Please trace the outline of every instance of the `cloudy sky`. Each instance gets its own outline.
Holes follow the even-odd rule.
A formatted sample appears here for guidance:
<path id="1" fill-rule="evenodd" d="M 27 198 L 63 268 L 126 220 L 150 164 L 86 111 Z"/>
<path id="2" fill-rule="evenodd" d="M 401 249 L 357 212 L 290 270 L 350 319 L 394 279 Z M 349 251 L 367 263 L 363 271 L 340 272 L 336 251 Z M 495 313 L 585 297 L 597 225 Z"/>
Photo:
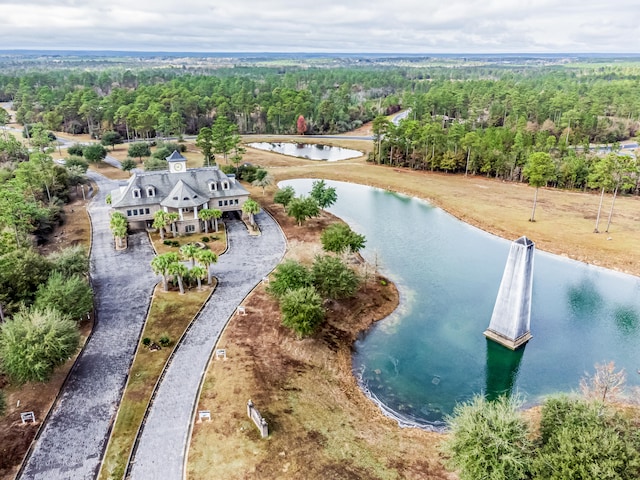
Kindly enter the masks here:
<path id="1" fill-rule="evenodd" d="M 552 53 L 579 52 L 640 53 L 640 2 L 634 0 L 280 0 L 0 0 L 0 49 L 67 49 L 219 52 L 359 52 L 430 53 L 484 53 L 529 52 Z"/>

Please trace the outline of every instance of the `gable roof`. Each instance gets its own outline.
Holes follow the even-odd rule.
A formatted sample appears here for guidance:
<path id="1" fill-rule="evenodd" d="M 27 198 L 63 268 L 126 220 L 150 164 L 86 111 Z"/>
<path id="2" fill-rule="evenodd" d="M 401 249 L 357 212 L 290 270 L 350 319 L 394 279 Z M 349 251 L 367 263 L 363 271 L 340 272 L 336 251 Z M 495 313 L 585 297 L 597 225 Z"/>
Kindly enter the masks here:
<path id="1" fill-rule="evenodd" d="M 160 203 L 160 205 L 175 208 L 181 208 L 199 206 L 206 202 L 208 198 L 201 194 L 200 194 L 180 180 L 179 180 L 171 191 Z"/>

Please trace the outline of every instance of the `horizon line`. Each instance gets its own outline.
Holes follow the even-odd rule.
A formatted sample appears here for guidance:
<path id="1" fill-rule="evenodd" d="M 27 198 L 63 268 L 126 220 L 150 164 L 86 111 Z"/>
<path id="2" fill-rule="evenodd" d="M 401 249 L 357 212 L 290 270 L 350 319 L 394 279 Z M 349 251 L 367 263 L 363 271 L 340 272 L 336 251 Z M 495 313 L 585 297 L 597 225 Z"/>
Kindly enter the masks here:
<path id="1" fill-rule="evenodd" d="M 640 52 L 572 52 L 568 51 L 548 52 L 521 52 L 517 51 L 481 52 L 404 52 L 364 51 L 360 52 L 354 51 L 349 52 L 333 51 L 271 51 L 257 50 L 253 51 L 197 50 L 162 50 L 87 48 L 56 48 L 45 47 L 41 48 L 8 48 L 0 49 L 0 53 L 25 53 L 29 52 L 36 53 L 50 52 L 71 53 L 130 53 L 163 54 L 167 55 L 176 54 L 221 55 L 231 56 L 241 55 L 325 55 L 338 56 L 342 55 L 351 56 L 408 56 L 413 57 L 436 56 L 556 56 L 579 56 L 583 57 L 614 56 L 626 57 L 631 56 L 640 56 Z"/>

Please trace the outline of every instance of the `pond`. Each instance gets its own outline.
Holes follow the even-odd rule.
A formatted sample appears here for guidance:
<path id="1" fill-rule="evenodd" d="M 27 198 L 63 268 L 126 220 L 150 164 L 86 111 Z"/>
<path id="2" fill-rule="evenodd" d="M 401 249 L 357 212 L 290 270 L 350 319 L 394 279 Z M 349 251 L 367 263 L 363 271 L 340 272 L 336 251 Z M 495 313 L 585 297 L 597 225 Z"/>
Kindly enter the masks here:
<path id="1" fill-rule="evenodd" d="M 350 159 L 359 157 L 364 154 L 360 151 L 339 147 L 317 144 L 294 143 L 280 142 L 273 143 L 271 142 L 256 142 L 247 144 L 247 145 L 253 148 L 311 160 L 336 161 Z"/>
<path id="2" fill-rule="evenodd" d="M 490 397 L 505 393 L 519 392 L 529 404 L 538 403 L 544 395 L 578 390 L 580 379 L 587 373 L 593 373 L 595 363 L 614 361 L 618 368 L 625 367 L 628 385 L 639 385 L 640 378 L 640 278 L 591 266 L 539 251 L 535 253 L 531 325 L 532 341 L 515 353 L 486 339 L 483 334 L 489 323 L 511 242 L 489 234 L 464 223 L 423 201 L 379 189 L 339 182 L 326 182 L 337 188 L 338 201 L 330 211 L 348 222 L 353 229 L 366 236 L 367 242 L 363 255 L 369 262 L 381 264 L 381 270 L 397 284 L 401 292 L 401 305 L 396 312 L 370 329 L 355 345 L 353 368 L 363 388 L 386 412 L 402 423 L 436 428 L 443 427 L 443 416 L 452 412 L 455 403 L 470 399 L 474 394 L 483 393 Z M 298 194 L 309 192 L 312 180 L 295 180 L 281 183 L 293 186 Z"/>

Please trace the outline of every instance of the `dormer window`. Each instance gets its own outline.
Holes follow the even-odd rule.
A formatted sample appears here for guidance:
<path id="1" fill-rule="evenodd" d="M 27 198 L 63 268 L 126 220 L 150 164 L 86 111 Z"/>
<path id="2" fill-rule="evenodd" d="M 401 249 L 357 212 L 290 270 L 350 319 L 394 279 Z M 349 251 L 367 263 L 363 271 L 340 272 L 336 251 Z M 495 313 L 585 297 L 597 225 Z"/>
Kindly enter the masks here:
<path id="1" fill-rule="evenodd" d="M 141 198 L 141 193 L 140 189 L 133 189 L 133 198 Z"/>
<path id="2" fill-rule="evenodd" d="M 153 186 L 149 186 L 148 188 L 147 186 L 147 196 L 150 197 L 154 197 L 155 195 L 155 188 Z"/>
<path id="3" fill-rule="evenodd" d="M 229 185 L 228 181 L 224 181 L 223 183 L 222 181 L 222 186 L 223 190 L 227 190 L 229 189 Z"/>
<path id="4" fill-rule="evenodd" d="M 217 191 L 217 183 L 213 181 L 212 181 L 210 182 L 209 183 L 209 190 L 212 191 Z"/>

